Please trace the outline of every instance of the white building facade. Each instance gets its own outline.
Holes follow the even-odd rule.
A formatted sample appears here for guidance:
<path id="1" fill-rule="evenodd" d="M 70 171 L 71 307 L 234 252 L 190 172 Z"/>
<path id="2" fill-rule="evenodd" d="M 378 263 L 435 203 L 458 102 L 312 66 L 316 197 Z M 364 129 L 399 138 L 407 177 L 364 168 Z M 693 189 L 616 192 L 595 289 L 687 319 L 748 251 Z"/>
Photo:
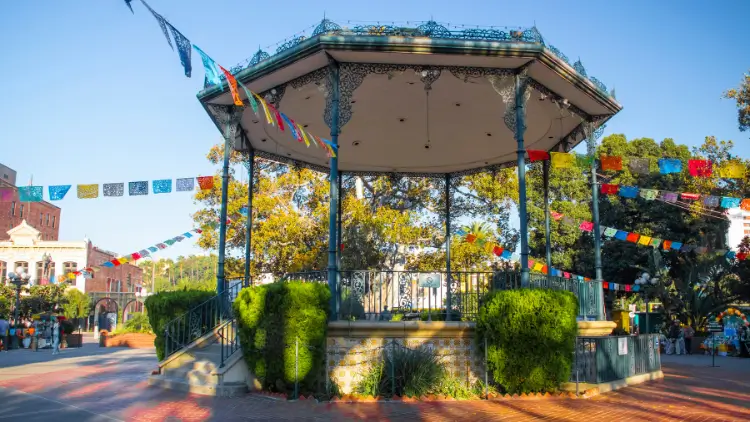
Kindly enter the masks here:
<path id="1" fill-rule="evenodd" d="M 19 225 L 8 231 L 10 241 L 0 241 L 0 280 L 6 281 L 8 272 L 15 272 L 19 266 L 31 276 L 30 284 L 34 285 L 54 282 L 64 279 L 64 275 L 87 267 L 88 261 L 89 241 L 45 241 L 40 239 L 41 235 L 39 231 L 27 224 L 25 220 Z M 84 293 L 86 292 L 85 286 L 86 280 L 80 275 L 67 283 Z M 44 265 L 45 255 L 49 257 L 47 269 Z"/>
<path id="2" fill-rule="evenodd" d="M 731 250 L 736 251 L 743 238 L 750 235 L 750 212 L 738 208 L 728 209 L 727 215 L 730 221 L 730 225 L 727 234 L 727 240 L 728 246 Z"/>

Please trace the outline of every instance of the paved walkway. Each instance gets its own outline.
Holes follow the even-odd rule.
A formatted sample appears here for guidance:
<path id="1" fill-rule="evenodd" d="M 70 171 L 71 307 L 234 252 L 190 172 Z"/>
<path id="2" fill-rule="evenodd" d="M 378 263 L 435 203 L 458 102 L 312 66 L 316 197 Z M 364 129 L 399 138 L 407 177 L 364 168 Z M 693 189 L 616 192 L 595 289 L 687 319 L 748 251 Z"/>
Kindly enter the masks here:
<path id="1" fill-rule="evenodd" d="M 149 388 L 146 381 L 156 362 L 153 350 L 117 349 L 102 349 L 88 343 L 81 349 L 64 351 L 62 355 L 54 357 L 48 352 L 13 351 L 0 354 L 0 422 L 7 420 L 40 421 L 247 421 L 251 420 L 326 421 L 482 421 L 511 420 L 524 421 L 541 419 L 567 421 L 598 420 L 615 421 L 750 420 L 750 360 L 717 357 L 718 368 L 711 368 L 710 356 L 663 356 L 665 380 L 628 388 L 589 399 L 567 400 L 521 400 L 490 402 L 390 403 L 322 404 L 311 402 L 287 403 L 251 395 L 239 398 L 211 398 Z"/>

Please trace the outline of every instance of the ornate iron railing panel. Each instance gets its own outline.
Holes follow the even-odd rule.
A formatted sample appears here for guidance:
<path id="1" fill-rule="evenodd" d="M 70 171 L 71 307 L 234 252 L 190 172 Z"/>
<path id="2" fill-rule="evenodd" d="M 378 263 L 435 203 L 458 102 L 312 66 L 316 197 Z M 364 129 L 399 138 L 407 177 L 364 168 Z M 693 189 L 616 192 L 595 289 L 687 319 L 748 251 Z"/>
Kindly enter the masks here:
<path id="1" fill-rule="evenodd" d="M 246 68 L 250 68 L 277 55 L 281 54 L 300 45 L 309 39 L 327 35 L 370 36 L 395 37 L 420 37 L 472 41 L 483 41 L 516 43 L 521 42 L 539 44 L 544 46 L 561 60 L 570 65 L 582 76 L 588 79 L 602 92 L 609 95 L 607 88 L 601 81 L 589 75 L 580 60 L 572 64 L 568 57 L 557 48 L 546 43 L 542 35 L 535 26 L 529 28 L 493 27 L 488 28 L 468 27 L 438 22 L 432 20 L 423 22 L 416 26 L 408 21 L 405 26 L 393 24 L 387 25 L 378 23 L 358 25 L 351 27 L 342 26 L 328 19 L 324 19 L 311 31 L 309 36 L 299 33 L 276 44 L 275 52 L 271 54 L 260 49 L 249 58 L 230 68 L 230 72 L 235 75 Z M 204 87 L 212 86 L 212 82 L 205 78 Z M 218 75 L 222 83 L 226 80 L 225 74 Z"/>
<path id="2" fill-rule="evenodd" d="M 654 372 L 661 369 L 658 340 L 659 334 L 646 334 L 633 336 L 577 337 L 574 355 L 574 362 L 570 382 L 600 383 L 609 382 L 637 375 Z"/>
<path id="3" fill-rule="evenodd" d="M 342 320 L 390 320 L 394 318 L 415 319 L 446 319 L 449 290 L 451 301 L 451 320 L 473 321 L 477 318 L 482 297 L 491 290 L 521 289 L 520 272 L 453 272 L 449 274 L 441 272 L 359 270 L 339 271 L 336 319 Z M 566 290 L 576 295 L 579 300 L 579 317 L 586 319 L 596 318 L 601 299 L 597 282 L 587 282 L 539 274 L 531 274 L 528 288 L 541 289 Z M 328 276 L 327 270 L 286 274 L 281 281 L 327 282 Z"/>
<path id="4" fill-rule="evenodd" d="M 227 287 L 222 294 L 215 296 L 196 306 L 166 324 L 165 329 L 165 358 L 181 350 L 226 322 L 233 319 L 232 304 L 242 286 L 242 280 L 229 280 Z"/>

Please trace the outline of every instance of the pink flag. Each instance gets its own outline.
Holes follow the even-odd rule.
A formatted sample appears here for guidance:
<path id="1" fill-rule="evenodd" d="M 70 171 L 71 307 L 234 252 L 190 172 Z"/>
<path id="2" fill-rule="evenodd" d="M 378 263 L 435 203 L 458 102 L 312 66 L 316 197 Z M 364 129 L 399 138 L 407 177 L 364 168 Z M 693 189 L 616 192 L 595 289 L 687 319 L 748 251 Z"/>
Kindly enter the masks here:
<path id="1" fill-rule="evenodd" d="M 589 232 L 593 231 L 593 226 L 594 226 L 592 222 L 585 221 L 580 224 L 579 229 L 583 231 Z"/>

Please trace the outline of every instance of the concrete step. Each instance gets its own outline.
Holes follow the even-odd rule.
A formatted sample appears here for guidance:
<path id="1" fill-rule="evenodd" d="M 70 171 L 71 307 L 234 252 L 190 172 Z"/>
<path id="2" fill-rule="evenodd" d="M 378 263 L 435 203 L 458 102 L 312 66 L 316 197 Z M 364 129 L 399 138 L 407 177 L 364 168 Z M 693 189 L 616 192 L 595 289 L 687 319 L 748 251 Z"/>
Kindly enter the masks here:
<path id="1" fill-rule="evenodd" d="M 153 375 L 148 379 L 149 385 L 173 390 L 211 396 L 232 397 L 240 396 L 246 394 L 248 390 L 246 383 L 224 383 L 220 385 L 213 383 L 203 383 L 196 380 L 187 380 L 179 378 L 168 377 L 163 375 Z"/>

